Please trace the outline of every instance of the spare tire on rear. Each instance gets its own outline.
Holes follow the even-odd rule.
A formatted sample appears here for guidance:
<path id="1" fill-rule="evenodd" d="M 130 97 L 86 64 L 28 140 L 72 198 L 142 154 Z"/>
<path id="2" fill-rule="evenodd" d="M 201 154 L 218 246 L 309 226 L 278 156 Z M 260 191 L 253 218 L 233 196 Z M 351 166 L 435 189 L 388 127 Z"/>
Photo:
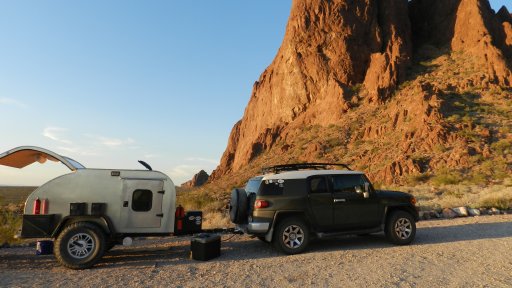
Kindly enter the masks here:
<path id="1" fill-rule="evenodd" d="M 234 188 L 231 194 L 231 198 L 229 210 L 230 210 L 230 218 L 233 223 L 238 224 L 247 224 L 248 212 L 248 201 L 247 194 L 245 190 L 240 188 Z"/>

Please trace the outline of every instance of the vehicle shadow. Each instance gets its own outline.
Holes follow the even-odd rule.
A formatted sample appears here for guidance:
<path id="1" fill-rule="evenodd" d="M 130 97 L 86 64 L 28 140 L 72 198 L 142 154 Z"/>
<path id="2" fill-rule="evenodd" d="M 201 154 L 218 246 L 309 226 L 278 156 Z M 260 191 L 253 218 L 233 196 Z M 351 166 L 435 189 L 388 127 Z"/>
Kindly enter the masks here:
<path id="1" fill-rule="evenodd" d="M 430 227 L 418 228 L 415 240 L 412 245 L 426 245 L 503 238 L 512 237 L 512 222 L 503 222 L 501 223 L 481 223 L 436 227 Z M 154 267 L 161 267 L 171 265 L 183 265 L 203 262 L 190 259 L 190 242 L 184 242 L 165 250 L 114 250 L 105 256 L 98 268 L 106 268 L 114 266 L 143 266 L 154 265 Z M 344 250 L 389 249 L 397 246 L 389 243 L 383 233 L 377 233 L 364 236 L 348 236 L 319 240 L 312 240 L 308 249 L 305 253 L 318 253 Z M 255 239 L 246 239 L 248 240 L 222 242 L 221 256 L 208 262 L 239 261 L 287 256 L 275 250 L 271 244 Z"/>

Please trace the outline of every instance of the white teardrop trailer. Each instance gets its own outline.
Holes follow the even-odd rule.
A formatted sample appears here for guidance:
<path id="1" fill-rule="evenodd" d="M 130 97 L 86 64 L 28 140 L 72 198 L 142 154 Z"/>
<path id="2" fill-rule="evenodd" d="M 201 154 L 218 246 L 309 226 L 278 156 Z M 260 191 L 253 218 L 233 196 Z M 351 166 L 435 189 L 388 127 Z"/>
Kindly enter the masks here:
<path id="1" fill-rule="evenodd" d="M 36 162 L 44 163 L 48 160 L 64 164 L 71 172 L 51 180 L 38 188 L 29 195 L 25 203 L 21 234 L 22 238 L 55 238 L 54 253 L 60 264 L 73 269 L 84 269 L 92 266 L 103 256 L 104 252 L 121 242 L 128 237 L 147 236 L 165 236 L 197 233 L 202 231 L 202 213 L 198 211 L 191 211 L 186 214 L 181 206 L 176 209 L 176 191 L 172 180 L 165 174 L 151 169 L 145 162 L 139 161 L 148 170 L 94 169 L 89 169 L 72 159 L 42 148 L 30 146 L 22 146 L 0 154 L 0 165 L 18 168 L 22 168 Z"/>

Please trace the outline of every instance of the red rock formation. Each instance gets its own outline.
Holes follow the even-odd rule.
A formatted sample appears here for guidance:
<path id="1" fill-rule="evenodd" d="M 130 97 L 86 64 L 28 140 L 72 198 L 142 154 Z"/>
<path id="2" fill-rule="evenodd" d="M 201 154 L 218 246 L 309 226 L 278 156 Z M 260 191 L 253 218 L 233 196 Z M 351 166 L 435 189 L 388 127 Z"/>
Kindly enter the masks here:
<path id="1" fill-rule="evenodd" d="M 485 151 L 484 146 L 477 143 L 470 150 L 467 140 L 455 132 L 462 129 L 474 129 L 474 127 L 450 127 L 443 117 L 453 114 L 449 93 L 460 93 L 476 86 L 485 87 L 509 86 L 512 82 L 512 17 L 505 7 L 495 14 L 487 0 L 357 0 L 294 0 L 283 43 L 271 65 L 265 70 L 255 84 L 243 117 L 234 127 L 219 166 L 212 174 L 212 179 L 241 170 L 257 157 L 270 151 L 276 155 L 285 155 L 302 148 L 302 154 L 296 159 L 307 161 L 319 159 L 341 159 L 320 139 L 314 139 L 303 145 L 297 143 L 303 127 L 317 125 L 324 127 L 334 125 L 339 128 L 340 139 L 333 139 L 342 146 L 337 153 L 344 153 L 357 150 L 359 154 L 349 158 L 364 167 L 377 163 L 383 167 L 372 170 L 373 177 L 389 183 L 404 175 L 423 172 L 431 168 L 447 166 L 451 167 L 468 165 L 468 159 L 473 150 Z M 463 79 L 442 78 L 460 76 L 461 71 L 445 69 L 443 73 L 454 73 L 450 76 L 434 73 L 427 78 L 414 81 L 414 85 L 394 93 L 405 79 L 412 57 L 433 59 L 450 50 L 469 60 L 461 64 L 477 71 Z M 363 149 L 359 142 L 372 143 L 374 149 Z M 438 152 L 441 146 L 450 148 L 451 153 Z M 442 155 L 428 158 L 417 155 Z"/>
<path id="2" fill-rule="evenodd" d="M 202 170 L 198 172 L 198 173 L 194 175 L 192 179 L 186 182 L 181 185 L 182 188 L 188 188 L 199 187 L 203 185 L 208 181 L 209 177 L 209 175 L 203 170 Z"/>
<path id="3" fill-rule="evenodd" d="M 512 47 L 505 45 L 505 35 L 502 24 L 493 12 L 487 0 L 461 0 L 457 13 L 454 32 L 454 36 L 451 42 L 451 48 L 455 51 L 462 51 L 471 55 L 479 60 L 479 62 L 487 68 L 487 73 L 491 80 L 503 85 L 507 86 L 512 84 L 512 73 L 507 59 L 509 55 L 512 55 Z"/>
<path id="4" fill-rule="evenodd" d="M 350 107 L 350 87 L 364 82 L 370 95 L 369 100 L 375 102 L 385 99 L 405 75 L 404 71 L 410 57 L 409 26 L 407 15 L 407 0 L 356 1 L 342 0 L 327 1 L 317 0 L 294 0 L 284 39 L 280 49 L 272 64 L 266 69 L 255 84 L 249 103 L 241 120 L 232 131 L 228 145 L 218 168 L 213 174 L 213 178 L 233 170 L 238 170 L 263 151 L 271 147 L 281 128 L 293 122 L 325 125 L 336 122 Z"/>

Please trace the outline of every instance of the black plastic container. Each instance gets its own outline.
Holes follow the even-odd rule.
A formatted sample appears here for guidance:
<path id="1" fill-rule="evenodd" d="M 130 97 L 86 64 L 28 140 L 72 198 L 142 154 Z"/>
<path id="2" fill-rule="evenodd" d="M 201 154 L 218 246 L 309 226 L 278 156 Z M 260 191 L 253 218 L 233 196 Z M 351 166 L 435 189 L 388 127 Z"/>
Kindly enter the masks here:
<path id="1" fill-rule="evenodd" d="M 86 215 L 87 207 L 87 203 L 79 202 L 81 203 L 70 203 L 70 215 L 73 216 L 81 216 Z"/>
<path id="2" fill-rule="evenodd" d="M 187 211 L 183 219 L 183 234 L 193 234 L 202 232 L 202 211 Z"/>
<path id="3" fill-rule="evenodd" d="M 192 237 L 191 242 L 191 248 L 192 258 L 195 260 L 206 261 L 220 256 L 221 240 L 220 235 L 212 234 L 202 233 Z"/>
<path id="4" fill-rule="evenodd" d="M 106 203 L 92 203 L 91 206 L 91 215 L 97 216 L 101 216 L 105 215 L 106 207 Z"/>

